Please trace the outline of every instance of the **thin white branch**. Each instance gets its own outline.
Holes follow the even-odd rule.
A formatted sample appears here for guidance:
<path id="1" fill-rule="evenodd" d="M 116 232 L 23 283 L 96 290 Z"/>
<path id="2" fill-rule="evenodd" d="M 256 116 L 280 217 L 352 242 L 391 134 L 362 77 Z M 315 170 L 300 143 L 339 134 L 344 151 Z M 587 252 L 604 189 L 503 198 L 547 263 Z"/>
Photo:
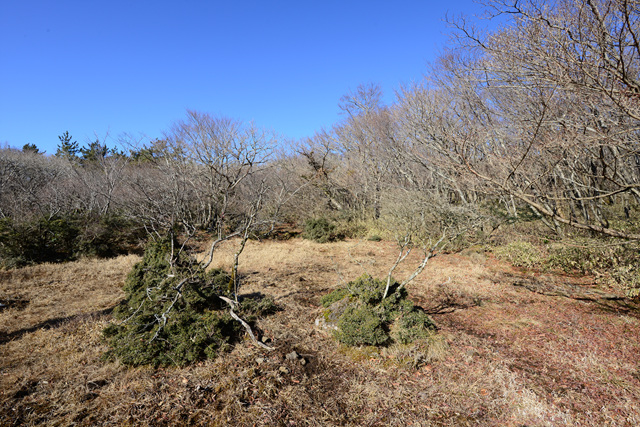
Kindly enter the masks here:
<path id="1" fill-rule="evenodd" d="M 400 251 L 396 260 L 394 264 L 390 269 L 387 276 L 387 281 L 385 291 L 383 297 L 384 300 L 388 295 L 389 289 L 390 288 L 393 271 L 397 268 L 398 265 L 404 261 L 411 252 L 413 247 L 412 246 L 411 238 L 409 234 L 406 234 L 402 242 L 399 241 Z"/>
<path id="2" fill-rule="evenodd" d="M 154 335 L 149 342 L 153 342 L 157 338 L 159 334 L 166 325 L 168 319 L 167 316 L 168 314 L 173 308 L 178 299 L 181 295 L 181 289 L 184 284 L 189 280 L 184 278 L 174 289 L 176 290 L 176 294 L 172 302 L 168 308 L 164 311 L 159 318 L 156 314 L 156 319 L 160 324 Z"/>
<path id="3" fill-rule="evenodd" d="M 247 331 L 250 337 L 254 344 L 266 350 L 271 351 L 275 349 L 257 340 L 250 326 L 243 320 L 233 311 L 236 305 L 234 301 L 226 297 L 219 296 L 219 298 L 228 303 L 231 307 L 229 311 L 230 315 L 236 320 L 240 322 Z"/>
<path id="4" fill-rule="evenodd" d="M 423 260 L 416 270 L 413 272 L 411 276 L 401 283 L 398 289 L 401 289 L 413 280 L 423 271 L 426 266 L 429 259 L 435 256 L 437 250 L 445 238 L 446 234 L 446 228 L 440 238 L 440 239 L 427 250 L 425 249 L 424 256 Z"/>

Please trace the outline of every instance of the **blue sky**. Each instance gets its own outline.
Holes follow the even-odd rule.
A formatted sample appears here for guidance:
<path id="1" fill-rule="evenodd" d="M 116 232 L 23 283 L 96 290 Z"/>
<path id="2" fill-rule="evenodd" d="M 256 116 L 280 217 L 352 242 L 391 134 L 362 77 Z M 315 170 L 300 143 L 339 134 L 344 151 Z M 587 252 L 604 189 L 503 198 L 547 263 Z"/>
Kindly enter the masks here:
<path id="1" fill-rule="evenodd" d="M 479 14 L 483 8 L 469 0 L 431 1 L 302 1 L 240 1 L 44 0 L 5 0 L 0 2 L 0 144 L 21 148 L 26 143 L 33 143 L 50 154 L 56 151 L 59 136 L 66 130 L 82 145 L 108 134 L 107 144 L 112 147 L 123 132 L 154 140 L 190 109 L 257 123 L 295 141 L 339 121 L 338 98 L 363 83 L 379 83 L 385 92 L 387 102 L 392 102 L 394 90 L 404 83 L 420 80 L 428 65 L 444 47 L 449 29 L 443 19 L 446 14 Z"/>

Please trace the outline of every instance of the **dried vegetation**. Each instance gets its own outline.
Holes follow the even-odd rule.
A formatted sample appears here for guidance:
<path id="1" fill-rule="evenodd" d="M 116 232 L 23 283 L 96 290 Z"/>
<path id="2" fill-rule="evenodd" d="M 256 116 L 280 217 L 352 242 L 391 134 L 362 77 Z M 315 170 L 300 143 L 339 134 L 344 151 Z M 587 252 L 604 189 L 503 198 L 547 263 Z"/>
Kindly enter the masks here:
<path id="1" fill-rule="evenodd" d="M 480 251 L 436 256 L 409 289 L 411 298 L 431 315 L 441 330 L 430 344 L 394 344 L 384 348 L 342 346 L 313 324 L 322 309 L 319 298 L 363 273 L 382 276 L 397 254 L 390 242 L 340 242 L 327 245 L 296 239 L 283 242 L 249 242 L 243 255 L 241 293 L 270 295 L 285 309 L 257 322 L 262 338 L 277 348 L 269 353 L 243 341 L 222 357 L 185 368 L 133 368 L 100 359 L 107 348 L 101 333 L 111 319 L 110 311 L 124 296 L 122 285 L 137 257 L 36 266 L 1 272 L 0 295 L 16 302 L 0 312 L 0 425 L 13 425 L 515 425 L 639 425 L 640 371 L 638 364 L 640 323 L 638 311 L 623 305 L 610 305 L 558 295 L 546 295 L 516 284 L 555 281 L 555 286 L 593 288 L 596 279 L 519 270 Z M 234 253 L 234 241 L 224 243 L 219 259 Z M 399 268 L 398 274 L 411 271 L 411 263 Z"/>

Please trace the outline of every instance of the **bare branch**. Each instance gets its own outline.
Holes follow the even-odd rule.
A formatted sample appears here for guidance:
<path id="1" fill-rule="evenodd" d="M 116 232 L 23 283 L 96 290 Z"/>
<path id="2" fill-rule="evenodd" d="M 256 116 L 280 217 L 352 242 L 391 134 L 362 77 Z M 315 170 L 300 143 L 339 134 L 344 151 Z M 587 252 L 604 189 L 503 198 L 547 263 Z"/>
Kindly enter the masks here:
<path id="1" fill-rule="evenodd" d="M 257 340 L 250 326 L 243 320 L 233 311 L 236 305 L 234 301 L 228 298 L 221 296 L 218 297 L 230 305 L 230 309 L 229 312 L 232 317 L 236 320 L 241 323 L 246 330 L 250 337 L 253 343 L 257 346 L 267 350 L 271 351 L 276 348 L 268 346 L 267 345 Z"/>

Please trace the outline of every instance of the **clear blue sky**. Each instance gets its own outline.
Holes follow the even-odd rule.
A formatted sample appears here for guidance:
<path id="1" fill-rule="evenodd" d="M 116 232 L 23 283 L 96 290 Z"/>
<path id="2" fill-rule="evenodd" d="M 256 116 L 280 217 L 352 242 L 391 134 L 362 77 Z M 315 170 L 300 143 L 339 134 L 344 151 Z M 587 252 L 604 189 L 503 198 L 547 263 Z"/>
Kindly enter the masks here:
<path id="1" fill-rule="evenodd" d="M 340 97 L 361 83 L 380 83 L 388 101 L 393 101 L 393 92 L 399 85 L 421 79 L 428 63 L 434 60 L 447 41 L 448 27 L 443 21 L 445 14 L 476 14 L 483 10 L 471 0 L 430 1 L 332 1 L 286 1 L 124 0 L 1 0 L 0 5 L 0 144 L 21 148 L 27 142 L 53 154 L 59 141 L 57 136 L 68 130 L 81 145 L 109 134 L 108 146 L 113 146 L 118 136 L 124 132 L 156 139 L 189 109 L 255 122 L 294 140 L 308 136 L 340 119 L 337 106 Z"/>

